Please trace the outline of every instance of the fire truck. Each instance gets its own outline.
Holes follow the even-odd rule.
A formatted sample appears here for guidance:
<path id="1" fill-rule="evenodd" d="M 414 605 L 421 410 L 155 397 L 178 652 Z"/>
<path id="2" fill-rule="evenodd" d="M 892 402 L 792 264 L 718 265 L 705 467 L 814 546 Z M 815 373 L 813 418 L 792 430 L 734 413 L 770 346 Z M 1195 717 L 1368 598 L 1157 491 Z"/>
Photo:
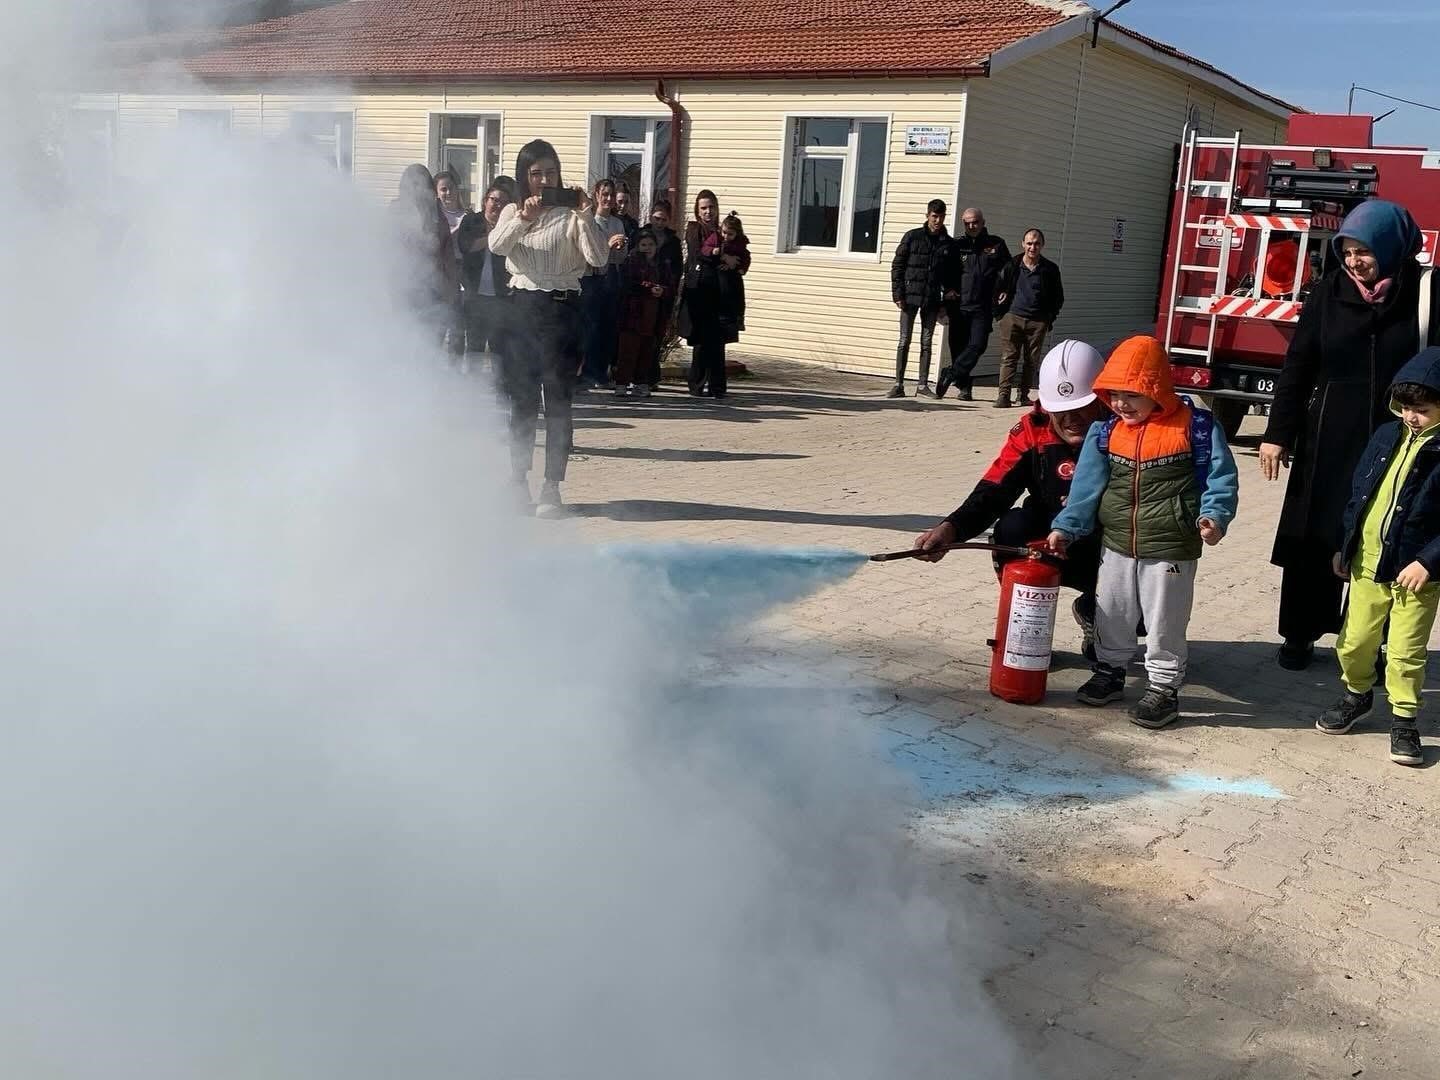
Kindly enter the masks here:
<path id="1" fill-rule="evenodd" d="M 1440 151 L 1372 145 L 1373 120 L 1370 116 L 1295 114 L 1290 117 L 1284 146 L 1243 143 L 1241 132 L 1229 137 L 1204 137 L 1188 129 L 1179 151 L 1155 334 L 1171 357 L 1176 386 L 1205 398 L 1227 433 L 1233 435 L 1252 406 L 1267 410 L 1299 313 L 1313 284 L 1337 262 L 1330 243 L 1344 216 L 1361 201 L 1379 197 L 1407 206 L 1423 231 L 1424 245 L 1418 260 L 1431 266 L 1440 234 Z"/>

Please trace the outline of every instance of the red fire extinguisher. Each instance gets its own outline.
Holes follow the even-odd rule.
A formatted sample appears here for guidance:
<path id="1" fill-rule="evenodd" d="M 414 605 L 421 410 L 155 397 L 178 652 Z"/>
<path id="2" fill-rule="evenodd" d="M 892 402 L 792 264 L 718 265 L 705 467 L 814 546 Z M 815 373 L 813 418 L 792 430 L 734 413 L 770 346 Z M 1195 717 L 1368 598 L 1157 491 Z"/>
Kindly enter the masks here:
<path id="1" fill-rule="evenodd" d="M 994 696 L 1015 704 L 1038 704 L 1045 697 L 1061 580 L 1060 570 L 1052 561 L 1041 557 L 1046 542 L 1037 540 L 1029 545 L 1029 557 L 1015 559 L 1005 564 L 1001 577 L 1000 597 L 993 648 L 989 689 Z"/>

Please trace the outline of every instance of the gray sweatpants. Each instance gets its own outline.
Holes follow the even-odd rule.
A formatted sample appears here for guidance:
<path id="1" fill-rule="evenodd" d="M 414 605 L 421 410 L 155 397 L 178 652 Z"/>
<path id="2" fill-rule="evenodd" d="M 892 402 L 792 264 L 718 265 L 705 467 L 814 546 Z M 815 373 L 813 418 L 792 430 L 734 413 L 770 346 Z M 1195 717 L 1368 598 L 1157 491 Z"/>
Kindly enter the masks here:
<path id="1" fill-rule="evenodd" d="M 1151 686 L 1179 689 L 1184 682 L 1188 654 L 1187 629 L 1192 608 L 1198 560 L 1135 559 L 1106 548 L 1102 552 L 1096 592 L 1096 649 L 1098 661 L 1123 670 L 1133 656 L 1137 642 L 1136 628 L 1142 617 L 1147 631 L 1145 666 Z"/>

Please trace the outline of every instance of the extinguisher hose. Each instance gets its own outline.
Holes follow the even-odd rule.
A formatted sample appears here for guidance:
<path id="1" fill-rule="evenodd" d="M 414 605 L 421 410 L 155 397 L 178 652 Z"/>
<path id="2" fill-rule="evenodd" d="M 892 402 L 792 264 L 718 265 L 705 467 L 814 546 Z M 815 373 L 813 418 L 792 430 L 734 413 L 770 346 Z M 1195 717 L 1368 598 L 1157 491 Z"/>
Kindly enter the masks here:
<path id="1" fill-rule="evenodd" d="M 902 551 L 874 554 L 869 557 L 870 561 L 885 562 L 906 559 L 915 559 L 956 550 L 984 550 L 1011 557 L 1044 560 L 1058 565 L 1065 557 L 1057 553 L 1026 547 L 1003 545 L 981 542 L 961 542 L 930 548 L 919 548 Z"/>

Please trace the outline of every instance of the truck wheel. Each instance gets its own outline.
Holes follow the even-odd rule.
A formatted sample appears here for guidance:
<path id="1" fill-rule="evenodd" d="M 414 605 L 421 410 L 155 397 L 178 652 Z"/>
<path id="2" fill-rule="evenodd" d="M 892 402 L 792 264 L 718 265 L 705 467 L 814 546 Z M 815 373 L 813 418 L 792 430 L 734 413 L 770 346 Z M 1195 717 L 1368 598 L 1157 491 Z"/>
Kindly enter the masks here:
<path id="1" fill-rule="evenodd" d="M 1233 441 L 1249 409 L 1248 403 L 1228 398 L 1211 398 L 1212 413 L 1224 432 L 1228 441 Z"/>

